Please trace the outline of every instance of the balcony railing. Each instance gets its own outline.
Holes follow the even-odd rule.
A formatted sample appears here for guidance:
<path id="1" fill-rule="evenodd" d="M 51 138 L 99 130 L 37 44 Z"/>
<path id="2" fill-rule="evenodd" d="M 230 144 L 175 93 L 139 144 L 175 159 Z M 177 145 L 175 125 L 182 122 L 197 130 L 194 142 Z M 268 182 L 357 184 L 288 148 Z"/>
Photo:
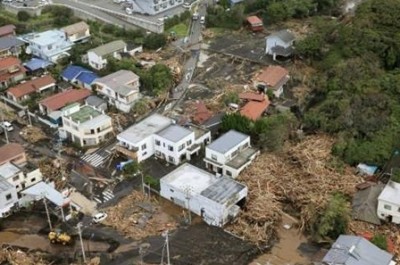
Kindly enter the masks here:
<path id="1" fill-rule="evenodd" d="M 129 150 L 126 148 L 122 146 L 118 145 L 117 144 L 116 149 L 117 151 L 132 159 L 132 160 L 136 160 L 137 158 L 137 151 L 135 150 Z"/>

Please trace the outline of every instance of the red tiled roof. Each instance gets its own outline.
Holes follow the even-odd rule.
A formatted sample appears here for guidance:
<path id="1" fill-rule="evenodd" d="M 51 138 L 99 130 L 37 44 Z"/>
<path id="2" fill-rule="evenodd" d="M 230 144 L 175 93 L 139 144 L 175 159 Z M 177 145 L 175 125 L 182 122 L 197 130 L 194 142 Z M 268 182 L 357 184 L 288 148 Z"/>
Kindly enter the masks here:
<path id="1" fill-rule="evenodd" d="M 2 164 L 15 157 L 25 152 L 24 148 L 19 144 L 15 143 L 10 143 L 0 147 L 0 164 Z"/>
<path id="2" fill-rule="evenodd" d="M 18 58 L 14 57 L 8 57 L 0 59 L 0 69 L 2 69 L 10 67 L 14 65 L 21 65 L 21 61 Z"/>
<path id="3" fill-rule="evenodd" d="M 243 106 L 240 111 L 240 114 L 254 121 L 261 117 L 265 110 L 266 110 L 270 103 L 268 99 L 263 100 L 265 101 L 260 102 L 254 101 L 250 101 Z"/>
<path id="4" fill-rule="evenodd" d="M 0 27 L 0 37 L 3 36 L 11 34 L 13 34 L 16 28 L 14 25 L 10 24 L 8 25 L 7 25 Z"/>
<path id="5" fill-rule="evenodd" d="M 286 82 L 288 78 L 287 77 L 289 73 L 286 69 L 280 66 L 269 66 L 256 76 L 256 80 L 265 83 L 266 85 L 274 88 L 275 87 L 280 83 L 284 81 Z"/>
<path id="6" fill-rule="evenodd" d="M 263 94 L 252 92 L 244 92 L 239 94 L 239 98 L 242 100 L 257 101 L 259 101 L 260 102 L 265 100 L 265 95 Z"/>
<path id="7" fill-rule="evenodd" d="M 212 115 L 212 113 L 207 109 L 206 105 L 202 102 L 197 102 L 194 104 L 195 112 L 192 119 L 195 123 L 200 124 L 209 119 Z"/>
<path id="8" fill-rule="evenodd" d="M 256 16 L 251 16 L 247 18 L 247 21 L 252 25 L 256 25 L 254 26 L 260 25 L 264 24 L 263 23 L 261 19 Z"/>
<path id="9" fill-rule="evenodd" d="M 41 77 L 27 81 L 24 83 L 22 83 L 8 89 L 7 92 L 8 93 L 12 94 L 14 97 L 19 98 L 25 95 L 27 95 L 35 92 L 46 86 L 53 84 L 56 82 L 52 76 L 48 75 Z"/>
<path id="10" fill-rule="evenodd" d="M 91 93 L 88 89 L 71 89 L 54 95 L 44 99 L 39 103 L 44 106 L 51 111 L 59 110 L 65 106 L 70 103 L 77 102 L 83 100 L 88 97 Z"/>

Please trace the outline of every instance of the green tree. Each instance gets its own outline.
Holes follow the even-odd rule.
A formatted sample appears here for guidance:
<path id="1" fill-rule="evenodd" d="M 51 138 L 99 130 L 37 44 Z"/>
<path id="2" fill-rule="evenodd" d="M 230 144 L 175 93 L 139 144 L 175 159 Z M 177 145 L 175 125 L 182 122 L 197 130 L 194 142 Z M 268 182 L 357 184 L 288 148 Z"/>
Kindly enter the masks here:
<path id="1" fill-rule="evenodd" d="M 385 235 L 380 234 L 376 234 L 371 240 L 371 244 L 372 243 L 381 249 L 386 251 L 387 249 L 387 239 Z"/>
<path id="2" fill-rule="evenodd" d="M 167 43 L 167 39 L 165 35 L 163 34 L 152 33 L 146 36 L 145 37 L 143 41 L 143 47 L 148 49 L 155 50 L 164 47 Z"/>
<path id="3" fill-rule="evenodd" d="M 231 113 L 233 114 L 228 114 L 224 115 L 222 119 L 221 130 L 222 132 L 226 132 L 232 129 L 246 134 L 250 134 L 252 125 L 251 120 L 246 117 L 243 116 L 238 113 Z"/>
<path id="4" fill-rule="evenodd" d="M 136 102 L 132 109 L 133 113 L 134 113 L 140 116 L 145 114 L 150 110 L 149 103 L 145 98 L 143 98 Z"/>
<path id="5" fill-rule="evenodd" d="M 18 21 L 22 22 L 26 22 L 27 21 L 31 18 L 31 16 L 28 12 L 24 11 L 19 11 L 17 14 Z"/>
<path id="6" fill-rule="evenodd" d="M 237 104 L 240 101 L 239 96 L 237 92 L 236 92 L 233 91 L 229 92 L 225 94 L 224 93 L 223 100 L 224 104 L 227 106 L 231 103 Z"/>
<path id="7" fill-rule="evenodd" d="M 158 96 L 168 91 L 172 86 L 174 82 L 172 73 L 169 67 L 163 64 L 157 64 L 152 66 L 149 71 L 141 73 L 141 77 L 142 87 L 150 93 L 150 94 Z"/>
<path id="8" fill-rule="evenodd" d="M 145 184 L 150 186 L 152 188 L 159 191 L 160 189 L 160 180 L 149 175 L 146 175 L 144 179 Z"/>
<path id="9" fill-rule="evenodd" d="M 125 165 L 122 170 L 123 174 L 125 178 L 131 178 L 135 177 L 139 174 L 140 174 L 142 168 L 140 164 L 134 161 Z"/>

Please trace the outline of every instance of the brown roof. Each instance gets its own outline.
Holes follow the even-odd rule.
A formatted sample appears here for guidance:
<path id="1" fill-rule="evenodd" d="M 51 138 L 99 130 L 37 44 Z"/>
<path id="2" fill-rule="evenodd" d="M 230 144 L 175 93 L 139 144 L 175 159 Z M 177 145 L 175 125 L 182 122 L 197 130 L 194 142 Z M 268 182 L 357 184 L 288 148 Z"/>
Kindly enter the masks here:
<path id="1" fill-rule="evenodd" d="M 0 69 L 8 68 L 9 67 L 15 65 L 21 65 L 21 61 L 18 58 L 14 57 L 7 57 L 5 58 L 1 58 L 0 61 Z"/>
<path id="2" fill-rule="evenodd" d="M 284 68 L 280 66 L 269 66 L 256 76 L 256 80 L 264 83 L 268 86 L 273 88 L 277 87 L 277 85 L 281 83 L 285 83 L 288 79 L 289 71 Z"/>
<path id="3" fill-rule="evenodd" d="M 72 89 L 65 91 L 46 98 L 41 101 L 40 100 L 40 104 L 52 111 L 58 110 L 62 108 L 68 104 L 71 103 L 77 102 L 83 100 L 91 94 L 91 92 L 87 89 Z"/>
<path id="4" fill-rule="evenodd" d="M 239 98 L 242 100 L 257 101 L 259 101 L 260 102 L 265 100 L 265 95 L 263 94 L 252 92 L 244 92 L 239 94 Z"/>
<path id="5" fill-rule="evenodd" d="M 200 124 L 201 124 L 207 120 L 212 116 L 212 113 L 211 113 L 203 102 L 196 102 L 193 107 L 196 109 L 192 118 L 195 123 Z"/>
<path id="6" fill-rule="evenodd" d="M 89 29 L 89 25 L 85 22 L 83 21 L 70 25 L 63 28 L 62 29 L 63 31 L 69 35 L 72 35 L 80 32 L 85 31 L 88 29 Z"/>
<path id="7" fill-rule="evenodd" d="M 264 24 L 263 23 L 261 19 L 256 16 L 251 16 L 247 18 L 247 21 L 252 25 L 256 25 L 254 26 L 260 25 Z"/>
<path id="8" fill-rule="evenodd" d="M 4 36 L 6 35 L 13 34 L 16 28 L 14 25 L 10 24 L 8 25 L 7 25 L 0 27 L 0 36 Z"/>
<path id="9" fill-rule="evenodd" d="M 24 82 L 8 89 L 7 92 L 8 93 L 12 94 L 14 97 L 19 98 L 25 95 L 27 95 L 35 92 L 46 86 L 53 84 L 56 82 L 52 76 L 48 75 L 41 77 Z"/>
<path id="10" fill-rule="evenodd" d="M 254 101 L 250 101 L 243 106 L 240 111 L 240 114 L 252 120 L 256 120 L 262 116 L 262 115 L 268 107 L 270 103 L 268 99 L 263 100 L 265 101 L 260 102 Z"/>
<path id="11" fill-rule="evenodd" d="M 24 148 L 19 144 L 15 143 L 8 143 L 10 144 L 6 144 L 0 147 L 0 164 L 2 164 L 19 155 L 25 152 Z"/>

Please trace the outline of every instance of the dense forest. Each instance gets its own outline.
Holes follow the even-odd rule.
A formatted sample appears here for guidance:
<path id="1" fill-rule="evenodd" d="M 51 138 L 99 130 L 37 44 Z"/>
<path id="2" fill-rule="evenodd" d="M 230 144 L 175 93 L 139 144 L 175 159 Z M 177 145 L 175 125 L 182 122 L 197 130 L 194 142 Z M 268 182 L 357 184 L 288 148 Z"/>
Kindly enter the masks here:
<path id="1" fill-rule="evenodd" d="M 312 79 L 311 84 L 313 92 L 306 110 L 304 118 L 305 127 L 310 130 L 320 130 L 339 136 L 332 152 L 350 164 L 365 162 L 378 165 L 382 165 L 390 156 L 394 148 L 400 147 L 400 70 L 400 34 L 398 30 L 400 25 L 400 0 L 366 0 L 359 6 L 354 17 L 340 21 L 336 19 L 324 18 L 316 19 L 314 33 L 298 43 L 296 48 L 300 57 L 307 60 L 318 72 Z"/>

